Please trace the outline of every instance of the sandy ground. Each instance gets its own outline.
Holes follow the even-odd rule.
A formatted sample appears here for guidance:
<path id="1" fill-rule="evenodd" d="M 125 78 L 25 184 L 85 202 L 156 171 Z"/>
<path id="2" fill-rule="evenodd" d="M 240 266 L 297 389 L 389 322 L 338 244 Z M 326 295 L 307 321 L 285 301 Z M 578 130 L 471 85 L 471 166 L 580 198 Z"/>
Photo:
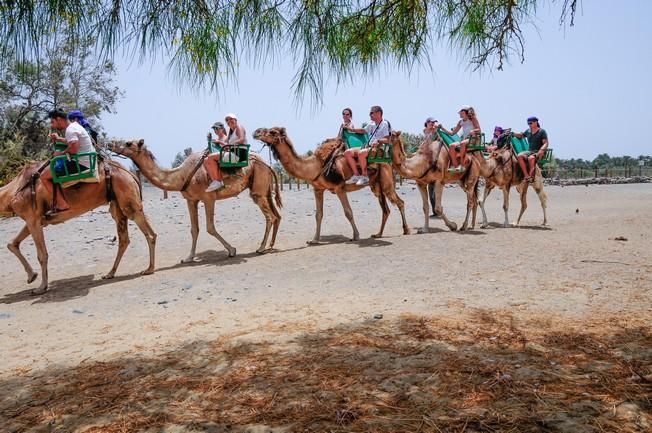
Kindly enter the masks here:
<path id="1" fill-rule="evenodd" d="M 237 248 L 237 256 L 229 259 L 216 240 L 201 231 L 198 248 L 202 260 L 186 266 L 179 263 L 191 246 L 185 201 L 175 192 L 165 201 L 159 189 L 145 188 L 145 210 L 158 234 L 156 274 L 143 277 L 137 273 L 147 266 L 147 246 L 141 233 L 130 223 L 131 242 L 114 280 L 99 279 L 110 268 L 116 250 L 114 225 L 105 207 L 66 224 L 45 229 L 50 256 L 50 291 L 41 296 L 30 296 L 21 265 L 7 249 L 0 250 L 0 392 L 0 431 L 181 431 L 418 431 L 495 431 L 553 431 L 599 431 L 596 423 L 606 431 L 645 431 L 650 425 L 652 359 L 652 184 L 546 188 L 549 198 L 549 228 L 539 226 L 543 216 L 536 196 L 532 191 L 521 228 L 502 228 L 502 195 L 494 191 L 486 207 L 492 227 L 463 233 L 449 232 L 440 220 L 431 220 L 432 233 L 401 236 L 400 216 L 394 206 L 383 239 L 370 239 L 380 222 L 380 210 L 369 190 L 349 194 L 362 240 L 350 243 L 351 231 L 336 197 L 327 193 L 322 231 L 324 245 L 306 246 L 314 231 L 312 190 L 283 191 L 283 220 L 274 253 L 255 255 L 264 231 L 263 217 L 246 194 L 217 204 L 217 230 Z M 501 417 L 491 418 L 492 411 L 462 415 L 456 404 L 436 398 L 424 386 L 444 370 L 404 379 L 406 359 L 414 355 L 390 344 L 418 345 L 420 358 L 431 356 L 430 367 L 446 360 L 438 350 L 445 346 L 456 356 L 471 348 L 478 365 L 499 355 L 489 349 L 506 334 L 514 352 L 499 354 L 510 361 L 503 370 L 487 366 L 487 377 L 468 392 L 477 392 L 508 369 L 510 381 L 521 367 L 519 356 L 529 353 L 525 339 L 546 354 L 529 361 L 550 363 L 556 354 L 567 356 L 579 347 L 608 347 L 611 357 L 629 350 L 627 375 L 613 373 L 613 384 L 626 377 L 633 381 L 628 395 L 585 388 L 585 400 L 597 404 L 594 415 L 546 419 L 548 412 L 528 408 L 524 413 L 539 414 L 538 419 L 510 418 L 503 407 Z M 192 389 L 193 402 L 207 392 L 189 385 L 189 370 L 202 377 L 225 378 L 224 366 L 247 373 L 236 388 L 215 385 L 210 392 L 221 389 L 220 398 L 255 385 L 255 377 L 269 378 L 259 399 L 240 396 L 231 412 L 226 400 L 214 402 L 224 408 L 211 412 L 190 410 L 189 394 L 156 393 L 141 382 L 183 377 L 177 389 Z M 317 374 L 305 365 L 317 365 L 335 354 L 334 345 L 351 350 L 332 362 L 365 387 L 356 391 L 352 383 L 338 383 L 338 393 L 316 398 L 324 407 L 301 403 L 303 393 L 319 394 L 326 381 L 309 388 L 307 379 Z M 431 396 L 427 404 L 457 408 L 438 417 L 407 418 L 399 396 L 414 388 Z M 406 203 L 407 219 L 414 229 L 422 224 L 420 197 L 413 184 L 404 184 L 398 191 Z M 464 196 L 458 188 L 445 189 L 444 205 L 449 217 L 460 223 L 465 209 Z M 600 371 L 599 362 L 624 369 L 622 362 L 583 350 L 589 375 Z M 8 242 L 21 227 L 20 219 L 0 219 L 0 237 Z M 374 382 L 368 372 L 358 377 L 356 368 L 368 361 L 389 375 Z M 365 359 L 352 363 L 370 347 L 387 355 L 382 361 Z M 355 400 L 384 389 L 383 406 Z M 37 264 L 32 242 L 28 239 L 22 247 L 35 269 Z M 588 333 L 601 344 L 569 344 Z M 568 391 L 557 393 L 558 407 L 567 407 Z M 285 366 L 282 383 L 268 368 Z M 120 394 L 109 393 L 108 383 L 123 383 Z M 510 216 L 515 219 L 519 201 L 513 192 Z M 87 379 L 90 372 L 106 371 L 102 379 Z M 287 381 L 303 383 L 285 395 Z M 125 392 L 150 389 L 134 400 Z M 482 401 L 505 402 L 491 387 L 493 397 Z M 458 391 L 472 378 L 459 375 Z M 572 414 L 588 414 L 586 407 L 566 410 Z M 385 382 L 392 377 L 403 384 L 391 387 Z M 59 388 L 76 382 L 75 392 Z M 71 400 L 70 395 L 83 395 L 83 402 Z M 464 371 L 451 371 L 450 379 Z"/>

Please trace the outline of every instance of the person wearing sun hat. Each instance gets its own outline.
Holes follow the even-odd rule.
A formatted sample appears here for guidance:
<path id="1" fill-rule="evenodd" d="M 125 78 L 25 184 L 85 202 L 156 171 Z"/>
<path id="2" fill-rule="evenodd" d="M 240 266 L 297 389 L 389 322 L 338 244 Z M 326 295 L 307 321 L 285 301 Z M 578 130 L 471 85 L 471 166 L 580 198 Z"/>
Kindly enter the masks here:
<path id="1" fill-rule="evenodd" d="M 452 130 L 448 130 L 442 126 L 441 129 L 448 135 L 455 135 L 460 129 L 462 130 L 461 141 L 451 144 L 448 149 L 450 158 L 450 172 L 461 172 L 466 171 L 464 167 L 466 156 L 466 149 L 471 137 L 481 134 L 481 128 L 473 107 L 466 105 L 462 105 L 458 112 L 460 119 L 457 124 Z"/>
<path id="2" fill-rule="evenodd" d="M 539 120 L 536 116 L 531 116 L 527 118 L 528 129 L 521 133 L 513 133 L 516 137 L 521 138 L 526 137 L 530 148 L 526 151 L 522 152 L 517 155 L 518 162 L 521 169 L 524 174 L 524 180 L 530 182 L 533 180 L 537 160 L 543 158 L 549 145 L 547 133 L 544 129 L 540 127 Z"/>

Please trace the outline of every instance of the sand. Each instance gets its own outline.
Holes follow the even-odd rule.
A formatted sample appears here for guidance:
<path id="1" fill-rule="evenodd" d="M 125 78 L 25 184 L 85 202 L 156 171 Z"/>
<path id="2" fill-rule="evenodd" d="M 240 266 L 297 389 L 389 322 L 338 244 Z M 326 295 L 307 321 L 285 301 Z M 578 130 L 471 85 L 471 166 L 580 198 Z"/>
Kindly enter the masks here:
<path id="1" fill-rule="evenodd" d="M 214 431 L 462 431 L 505 431 L 515 425 L 525 431 L 555 431 L 644 430 L 650 425 L 652 364 L 652 185 L 549 186 L 549 227 L 541 228 L 542 215 L 536 195 L 532 191 L 521 228 L 502 228 L 502 195 L 494 192 L 486 204 L 491 227 L 462 233 L 449 232 L 440 220 L 431 219 L 431 234 L 415 234 L 422 221 L 420 197 L 412 183 L 399 187 L 413 235 L 402 236 L 399 212 L 393 206 L 383 239 L 370 239 L 380 223 L 380 210 L 369 190 L 349 194 L 362 240 L 350 243 L 351 230 L 335 196 L 326 194 L 321 246 L 307 246 L 314 229 L 314 202 L 311 190 L 283 191 L 282 221 L 274 253 L 256 255 L 264 230 L 263 217 L 247 195 L 217 203 L 217 229 L 237 250 L 237 256 L 229 259 L 217 241 L 200 231 L 199 262 L 180 265 L 191 244 L 185 202 L 177 192 L 164 201 L 160 189 L 145 187 L 145 210 L 158 234 L 155 275 L 139 276 L 147 264 L 147 246 L 141 233 L 130 223 L 131 243 L 113 280 L 99 279 L 112 265 L 116 247 L 114 225 L 105 207 L 63 225 L 45 228 L 50 257 L 50 290 L 42 296 L 31 296 L 22 267 L 7 249 L 0 250 L 0 360 L 0 423 L 13 431 Z M 537 374 L 517 370 L 562 356 L 566 359 L 588 333 L 610 351 L 609 359 L 583 351 L 587 374 L 623 368 L 621 345 L 627 343 L 633 387 L 628 395 L 582 385 L 587 395 L 572 402 L 580 407 L 567 409 L 567 390 L 545 409 L 526 408 L 532 419 L 509 415 L 508 392 L 478 395 L 473 404 L 453 405 L 453 388 L 461 392 L 474 373 L 462 369 L 463 360 L 449 361 L 473 349 L 472 357 L 488 376 L 467 392 L 481 392 L 489 379 L 502 387 L 501 374 L 535 383 Z M 458 188 L 446 188 L 444 202 L 447 215 L 460 224 L 465 211 L 464 196 Z M 0 219 L 0 236 L 8 242 L 21 227 L 20 219 Z M 319 375 L 341 378 L 329 395 L 327 382 L 311 383 Z M 28 260 L 37 268 L 32 242 L 22 244 Z M 196 409 L 211 395 L 222 408 Z M 140 381 L 163 382 L 179 380 L 155 391 Z M 513 192 L 510 217 L 518 215 L 518 198 Z M 407 408 L 422 410 L 418 418 L 402 417 Z M 504 403 L 501 419 L 488 404 Z M 492 367 L 492 358 L 503 357 L 503 370 Z M 509 335 L 499 354 L 489 349 Z M 434 406 L 454 409 L 430 417 Z M 238 385 L 225 386 L 228 375 L 237 375 Z M 613 370 L 613 382 L 622 382 L 622 371 Z M 108 384 L 124 383 L 116 395 Z M 444 386 L 443 373 L 458 387 Z M 456 396 L 466 403 L 471 394 Z"/>

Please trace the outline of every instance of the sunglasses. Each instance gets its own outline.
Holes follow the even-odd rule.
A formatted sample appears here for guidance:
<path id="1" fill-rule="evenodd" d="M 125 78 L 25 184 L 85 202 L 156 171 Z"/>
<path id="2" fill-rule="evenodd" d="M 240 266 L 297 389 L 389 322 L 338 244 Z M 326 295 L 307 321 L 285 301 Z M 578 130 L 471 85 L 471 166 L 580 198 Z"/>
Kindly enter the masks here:
<path id="1" fill-rule="evenodd" d="M 344 112 L 343 111 L 342 115 L 346 115 L 350 116 L 351 114 L 352 113 Z"/>

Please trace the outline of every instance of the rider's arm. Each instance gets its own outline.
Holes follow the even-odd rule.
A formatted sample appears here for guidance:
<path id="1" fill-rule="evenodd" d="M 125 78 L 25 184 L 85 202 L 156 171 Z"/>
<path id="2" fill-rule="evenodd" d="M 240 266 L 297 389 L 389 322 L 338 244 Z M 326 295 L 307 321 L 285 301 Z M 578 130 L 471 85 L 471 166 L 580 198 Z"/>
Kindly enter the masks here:
<path id="1" fill-rule="evenodd" d="M 347 130 L 353 133 L 359 134 L 363 134 L 367 132 L 365 128 L 358 128 L 348 127 Z"/>
<path id="2" fill-rule="evenodd" d="M 542 139 L 542 146 L 537 153 L 537 156 L 540 160 L 544 156 L 549 144 L 547 137 Z"/>
<path id="3" fill-rule="evenodd" d="M 470 132 L 470 135 L 476 135 L 481 133 L 481 128 L 478 119 L 474 117 L 472 120 L 473 124 L 473 128 Z"/>

